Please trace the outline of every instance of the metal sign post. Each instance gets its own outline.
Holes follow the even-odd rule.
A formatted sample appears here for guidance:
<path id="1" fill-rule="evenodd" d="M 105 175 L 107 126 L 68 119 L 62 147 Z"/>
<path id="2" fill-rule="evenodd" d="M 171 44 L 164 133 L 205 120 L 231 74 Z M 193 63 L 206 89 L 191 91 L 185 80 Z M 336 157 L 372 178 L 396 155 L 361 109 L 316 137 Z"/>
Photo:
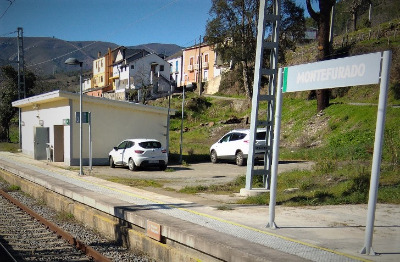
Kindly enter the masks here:
<path id="1" fill-rule="evenodd" d="M 275 223 L 275 212 L 276 198 L 277 178 L 279 159 L 279 148 L 280 130 L 281 122 L 282 100 L 283 102 L 282 95 L 282 75 L 283 71 L 282 68 L 279 68 L 278 73 L 277 85 L 276 102 L 275 119 L 274 128 L 274 132 L 275 136 L 273 140 L 273 149 L 274 155 L 272 159 L 271 174 L 270 200 L 269 207 L 269 223 L 266 225 L 272 229 L 276 229 L 277 227 Z"/>
<path id="2" fill-rule="evenodd" d="M 88 112 L 88 116 L 89 132 L 89 169 L 91 172 L 92 168 L 92 145 L 91 128 L 91 112 Z"/>
<path id="3" fill-rule="evenodd" d="M 368 210 L 366 226 L 365 243 L 360 254 L 376 255 L 372 248 L 372 240 L 379 182 L 385 121 L 390 68 L 392 55 L 391 51 L 384 51 L 375 53 L 325 61 L 289 67 L 284 68 L 283 85 L 282 92 L 288 92 L 303 91 L 310 90 L 348 86 L 354 86 L 380 83 L 380 89 L 373 157 L 368 204 Z M 275 215 L 275 206 L 276 192 L 275 188 L 271 188 L 270 197 L 270 218 L 268 226 L 272 228 L 277 228 L 274 221 Z M 281 102 L 277 102 L 275 132 L 277 137 L 274 141 L 274 150 L 278 150 L 279 146 L 280 118 Z M 271 176 L 273 180 L 272 186 L 276 188 L 278 154 L 274 154 Z M 280 85 L 278 85 L 278 94 L 280 97 Z"/>
<path id="4" fill-rule="evenodd" d="M 372 240 L 374 225 L 376 206 L 379 182 L 382 151 L 386 113 L 387 98 L 389 78 L 391 59 L 391 50 L 383 52 L 382 68 L 379 99 L 377 118 L 374 147 L 373 159 L 370 184 L 366 230 L 365 238 L 365 242 L 364 246 L 361 251 L 361 254 L 367 254 L 376 255 L 372 248 Z"/>

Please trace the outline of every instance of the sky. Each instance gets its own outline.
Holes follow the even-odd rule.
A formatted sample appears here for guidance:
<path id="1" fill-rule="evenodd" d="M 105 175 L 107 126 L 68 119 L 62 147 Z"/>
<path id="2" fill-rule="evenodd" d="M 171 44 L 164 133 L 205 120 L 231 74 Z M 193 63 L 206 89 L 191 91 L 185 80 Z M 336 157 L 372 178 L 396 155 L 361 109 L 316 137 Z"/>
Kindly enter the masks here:
<path id="1" fill-rule="evenodd" d="M 211 6 L 211 0 L 0 0 L 0 37 L 14 37 L 18 27 L 22 27 L 24 37 L 53 37 L 69 41 L 98 41 L 111 42 L 118 45 L 129 46 L 152 43 L 176 44 L 183 47 L 194 45 L 204 33 Z M 305 3 L 305 0 L 295 0 L 298 2 Z"/>

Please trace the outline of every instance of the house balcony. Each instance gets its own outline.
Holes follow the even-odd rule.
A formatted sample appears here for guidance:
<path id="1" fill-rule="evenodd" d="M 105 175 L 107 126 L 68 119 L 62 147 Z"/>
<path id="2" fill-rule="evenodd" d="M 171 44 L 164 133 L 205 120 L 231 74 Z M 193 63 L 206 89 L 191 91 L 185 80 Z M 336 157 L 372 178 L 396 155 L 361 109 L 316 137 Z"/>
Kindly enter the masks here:
<path id="1" fill-rule="evenodd" d="M 199 64 L 195 64 L 194 67 L 195 70 L 199 70 Z"/>
<path id="2" fill-rule="evenodd" d="M 209 68 L 209 62 L 203 62 L 202 64 L 202 68 Z"/>
<path id="3" fill-rule="evenodd" d="M 193 71 L 193 65 L 188 65 L 188 71 Z"/>

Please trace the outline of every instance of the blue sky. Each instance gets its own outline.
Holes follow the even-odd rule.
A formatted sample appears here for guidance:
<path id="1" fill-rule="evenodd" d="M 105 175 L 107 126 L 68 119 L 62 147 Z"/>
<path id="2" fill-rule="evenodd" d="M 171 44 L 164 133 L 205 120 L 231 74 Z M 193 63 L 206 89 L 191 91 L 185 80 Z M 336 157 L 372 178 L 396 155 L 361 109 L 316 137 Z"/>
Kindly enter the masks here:
<path id="1" fill-rule="evenodd" d="M 186 47 L 192 45 L 204 34 L 211 4 L 211 0 L 0 0 L 0 36 L 14 37 L 17 27 L 22 27 L 24 31 L 24 36 L 53 37 L 69 41 L 104 41 L 126 46 L 151 43 L 170 43 Z M 295 0 L 300 3 L 306 0 Z"/>

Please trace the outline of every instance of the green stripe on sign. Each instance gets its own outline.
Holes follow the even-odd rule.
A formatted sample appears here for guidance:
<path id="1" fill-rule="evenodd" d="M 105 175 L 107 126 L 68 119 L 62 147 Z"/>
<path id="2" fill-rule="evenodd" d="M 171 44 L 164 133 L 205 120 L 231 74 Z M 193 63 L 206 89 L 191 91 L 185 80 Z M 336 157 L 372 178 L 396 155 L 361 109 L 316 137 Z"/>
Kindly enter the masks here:
<path id="1" fill-rule="evenodd" d="M 287 83 L 288 71 L 288 67 L 285 67 L 284 70 L 283 85 L 283 93 L 286 92 L 287 88 Z"/>

